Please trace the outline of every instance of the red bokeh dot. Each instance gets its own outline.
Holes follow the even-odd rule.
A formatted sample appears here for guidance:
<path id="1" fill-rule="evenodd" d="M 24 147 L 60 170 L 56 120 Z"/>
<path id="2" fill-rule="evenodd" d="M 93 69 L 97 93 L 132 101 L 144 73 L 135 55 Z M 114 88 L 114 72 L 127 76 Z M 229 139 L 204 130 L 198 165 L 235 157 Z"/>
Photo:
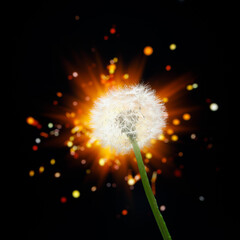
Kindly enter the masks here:
<path id="1" fill-rule="evenodd" d="M 170 71 L 171 70 L 171 66 L 169 65 L 168 65 L 165 67 L 166 71 Z"/>
<path id="2" fill-rule="evenodd" d="M 36 145 L 35 144 L 32 148 L 33 151 L 37 151 L 38 150 L 38 146 Z"/>
<path id="3" fill-rule="evenodd" d="M 60 198 L 60 202 L 62 203 L 66 203 L 67 202 L 67 198 L 63 196 L 63 197 Z"/>

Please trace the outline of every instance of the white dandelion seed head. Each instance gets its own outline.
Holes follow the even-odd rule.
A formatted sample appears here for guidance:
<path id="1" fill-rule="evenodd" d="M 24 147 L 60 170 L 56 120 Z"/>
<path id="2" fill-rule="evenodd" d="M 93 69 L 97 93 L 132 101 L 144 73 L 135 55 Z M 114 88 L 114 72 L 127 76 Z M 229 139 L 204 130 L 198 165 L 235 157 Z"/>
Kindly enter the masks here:
<path id="1" fill-rule="evenodd" d="M 165 107 L 162 101 L 155 95 L 155 91 L 150 89 L 147 85 L 139 84 L 138 85 L 126 86 L 120 89 L 115 89 L 111 90 L 104 96 L 99 98 L 95 103 L 91 113 L 91 125 L 93 129 L 93 137 L 100 140 L 103 146 L 110 146 L 116 150 L 116 152 L 124 154 L 129 152 L 132 148 L 129 137 L 136 139 L 140 148 L 146 145 L 152 139 L 163 132 L 161 131 L 165 126 L 167 115 Z"/>

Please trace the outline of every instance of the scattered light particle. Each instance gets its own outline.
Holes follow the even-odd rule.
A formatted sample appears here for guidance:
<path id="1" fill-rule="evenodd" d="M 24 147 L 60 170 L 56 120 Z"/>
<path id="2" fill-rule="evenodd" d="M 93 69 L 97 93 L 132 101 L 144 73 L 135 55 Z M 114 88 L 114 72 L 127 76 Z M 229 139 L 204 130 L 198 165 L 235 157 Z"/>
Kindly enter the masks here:
<path id="1" fill-rule="evenodd" d="M 26 120 L 26 122 L 30 125 L 36 125 L 36 120 L 32 117 L 28 117 Z"/>
<path id="2" fill-rule="evenodd" d="M 190 137 L 192 139 L 196 139 L 196 134 L 194 133 L 192 133 Z"/>
<path id="3" fill-rule="evenodd" d="M 123 77 L 125 80 L 128 79 L 129 79 L 129 74 L 124 74 Z"/>
<path id="4" fill-rule="evenodd" d="M 78 73 L 76 72 L 74 72 L 72 73 L 73 77 L 78 77 Z"/>
<path id="5" fill-rule="evenodd" d="M 41 141 L 41 139 L 40 138 L 36 138 L 35 141 L 38 145 Z"/>
<path id="6" fill-rule="evenodd" d="M 51 123 L 48 123 L 48 128 L 53 128 L 54 124 L 53 126 L 53 123 L 49 122 Z"/>
<path id="7" fill-rule="evenodd" d="M 167 70 L 165 71 L 170 71 L 171 69 L 171 65 L 166 65 L 165 69 Z"/>
<path id="8" fill-rule="evenodd" d="M 55 172 L 54 175 L 55 178 L 59 178 L 61 175 L 61 173 L 59 172 Z"/>
<path id="9" fill-rule="evenodd" d="M 180 169 L 176 169 L 174 172 L 175 177 L 181 177 L 182 175 L 182 171 Z"/>
<path id="10" fill-rule="evenodd" d="M 131 177 L 128 179 L 128 185 L 132 186 L 133 185 L 135 184 L 135 179 Z"/>
<path id="11" fill-rule="evenodd" d="M 30 170 L 29 172 L 29 176 L 32 177 L 36 174 L 35 173 L 34 170 Z"/>
<path id="12" fill-rule="evenodd" d="M 169 45 L 169 49 L 173 51 L 174 50 L 175 50 L 177 46 L 175 45 L 177 44 L 173 43 Z"/>
<path id="13" fill-rule="evenodd" d="M 33 151 L 37 151 L 38 150 L 38 146 L 37 145 L 33 145 L 32 148 Z"/>
<path id="14" fill-rule="evenodd" d="M 91 169 L 86 169 L 86 174 L 90 174 L 91 173 Z"/>
<path id="15" fill-rule="evenodd" d="M 81 165 L 82 163 L 83 165 L 86 164 L 86 160 L 84 159 L 82 159 L 81 161 Z"/>
<path id="16" fill-rule="evenodd" d="M 219 107 L 217 103 L 211 103 L 209 107 L 211 111 L 217 111 Z"/>
<path id="17" fill-rule="evenodd" d="M 180 120 L 178 119 L 173 119 L 172 123 L 174 124 L 172 125 L 179 125 L 180 124 Z"/>
<path id="18" fill-rule="evenodd" d="M 63 197 L 60 198 L 60 202 L 62 203 L 66 203 L 67 202 L 67 198 L 63 196 Z"/>
<path id="19" fill-rule="evenodd" d="M 78 104 L 78 102 L 76 101 L 74 101 L 72 102 L 73 106 L 77 106 Z"/>
<path id="20" fill-rule="evenodd" d="M 146 46 L 143 50 L 144 54 L 147 56 L 148 56 L 152 55 L 153 51 L 153 48 L 150 46 Z"/>
<path id="21" fill-rule="evenodd" d="M 160 134 L 158 137 L 158 141 L 159 140 L 163 141 L 165 138 L 164 134 Z"/>
<path id="22" fill-rule="evenodd" d="M 174 135 L 171 136 L 171 140 L 174 141 L 178 141 L 178 136 L 174 134 Z"/>
<path id="23" fill-rule="evenodd" d="M 198 88 L 198 84 L 197 83 L 193 83 L 192 86 L 194 89 Z"/>
<path id="24" fill-rule="evenodd" d="M 124 210 L 121 211 L 123 212 L 121 212 L 123 216 L 125 216 L 129 213 L 128 212 L 125 208 Z"/>
<path id="25" fill-rule="evenodd" d="M 147 154 L 145 155 L 147 159 L 151 159 L 152 157 L 152 153 L 148 152 L 149 153 L 145 153 Z"/>
<path id="26" fill-rule="evenodd" d="M 72 80 L 73 78 L 73 76 L 72 75 L 68 75 L 68 80 Z"/>
<path id="27" fill-rule="evenodd" d="M 193 88 L 194 87 L 190 84 L 186 86 L 186 89 L 189 91 L 191 91 Z"/>
<path id="28" fill-rule="evenodd" d="M 162 174 L 162 170 L 160 169 L 158 169 L 157 172 L 157 174 Z"/>
<path id="29" fill-rule="evenodd" d="M 93 145 L 89 142 L 87 142 L 86 145 L 87 148 L 91 148 L 92 146 Z"/>
<path id="30" fill-rule="evenodd" d="M 56 161 L 55 159 L 51 159 L 50 162 L 51 165 L 53 165 L 57 162 Z"/>
<path id="31" fill-rule="evenodd" d="M 184 113 L 186 114 L 182 114 L 184 115 L 182 116 L 184 120 L 187 120 L 185 121 L 190 120 L 191 116 L 189 113 Z"/>
<path id="32" fill-rule="evenodd" d="M 178 155 L 180 157 L 184 156 L 183 155 L 183 152 L 179 152 Z"/>
<path id="33" fill-rule="evenodd" d="M 85 98 L 86 101 L 89 101 L 90 99 L 89 95 L 88 97 L 87 95 Z"/>
<path id="34" fill-rule="evenodd" d="M 111 183 L 107 182 L 109 183 L 106 183 L 106 185 L 108 188 L 111 187 Z"/>
<path id="35" fill-rule="evenodd" d="M 64 95 L 60 92 L 57 92 L 56 94 L 59 98 L 63 96 Z"/>
<path id="36" fill-rule="evenodd" d="M 72 193 L 73 198 L 79 198 L 80 197 L 80 193 L 79 190 L 74 190 Z"/>
<path id="37" fill-rule="evenodd" d="M 68 147 L 72 147 L 73 146 L 73 142 L 72 141 L 68 141 L 67 144 Z"/>
<path id="38" fill-rule="evenodd" d="M 204 196 L 199 196 L 199 200 L 202 201 L 206 200 L 205 199 Z"/>
<path id="39" fill-rule="evenodd" d="M 97 188 L 96 186 L 92 186 L 91 189 L 92 192 L 94 192 L 98 189 Z"/>
<path id="40" fill-rule="evenodd" d="M 115 34 L 116 32 L 116 30 L 113 26 L 110 30 L 111 35 L 112 34 Z"/>
<path id="41" fill-rule="evenodd" d="M 168 98 L 166 97 L 165 97 L 162 99 L 164 103 L 167 103 L 168 102 Z"/>
<path id="42" fill-rule="evenodd" d="M 165 157 L 164 157 L 161 159 L 162 163 L 166 163 L 167 162 L 167 158 Z"/>
<path id="43" fill-rule="evenodd" d="M 166 206 L 164 205 L 162 205 L 159 207 L 160 211 L 165 211 L 166 210 Z"/>
<path id="44" fill-rule="evenodd" d="M 40 166 L 39 169 L 39 173 L 45 172 L 43 171 L 45 170 L 44 166 Z"/>
<path id="45" fill-rule="evenodd" d="M 81 18 L 77 15 L 75 17 L 76 22 L 77 21 Z"/>
<path id="46" fill-rule="evenodd" d="M 41 132 L 40 135 L 41 136 L 45 138 L 49 137 L 48 136 L 48 134 L 44 132 Z"/>
<path id="47" fill-rule="evenodd" d="M 174 133 L 173 129 L 169 128 L 167 130 L 167 134 L 170 135 L 172 135 Z"/>
<path id="48" fill-rule="evenodd" d="M 104 166 L 106 161 L 106 159 L 102 158 L 100 158 L 98 163 L 99 163 L 100 166 Z"/>

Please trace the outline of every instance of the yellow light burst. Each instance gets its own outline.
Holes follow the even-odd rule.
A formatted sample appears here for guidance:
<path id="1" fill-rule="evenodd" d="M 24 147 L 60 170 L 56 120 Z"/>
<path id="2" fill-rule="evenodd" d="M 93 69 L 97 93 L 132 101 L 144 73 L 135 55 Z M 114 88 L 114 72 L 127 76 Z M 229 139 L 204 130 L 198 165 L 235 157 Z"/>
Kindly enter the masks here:
<path id="1" fill-rule="evenodd" d="M 62 122 L 65 127 L 66 134 L 59 136 L 59 138 L 63 137 L 62 141 L 69 150 L 70 156 L 77 161 L 71 161 L 71 166 L 82 165 L 80 159 L 90 156 L 87 163 L 92 167 L 86 170 L 86 174 L 98 173 L 103 180 L 108 173 L 113 171 L 122 179 L 126 174 L 130 168 L 137 172 L 137 167 L 133 152 L 127 155 L 116 154 L 115 150 L 108 147 L 103 148 L 99 139 L 93 138 L 90 122 L 90 112 L 96 99 L 106 94 L 111 89 L 120 88 L 126 85 L 132 85 L 140 82 L 143 72 L 146 58 L 134 60 L 131 65 L 126 68 L 118 58 L 113 58 L 106 67 L 101 65 L 96 68 L 91 68 L 87 67 L 74 70 L 72 69 L 66 70 L 72 74 L 73 95 L 77 96 L 76 99 L 70 98 L 65 94 L 58 92 L 57 96 L 62 98 L 65 103 L 64 112 L 61 108 L 59 113 L 53 115 L 54 120 Z M 156 90 L 156 95 L 163 100 L 166 105 L 169 120 L 163 134 L 161 134 L 155 139 L 151 139 L 148 146 L 141 151 L 145 156 L 145 165 L 152 164 L 159 168 L 159 159 L 161 159 L 160 164 L 167 163 L 167 158 L 162 155 L 167 153 L 169 147 L 166 144 L 171 141 L 178 142 L 178 133 L 184 131 L 184 127 L 182 123 L 181 118 L 186 121 L 192 118 L 185 105 L 178 109 L 174 104 L 175 100 L 180 98 L 187 91 L 183 91 L 189 82 L 193 82 L 192 76 L 186 74 L 178 78 L 172 80 L 166 85 L 162 85 L 159 79 L 152 84 L 152 88 Z M 126 181 L 129 186 L 133 186 L 141 177 L 137 175 L 128 178 Z M 148 46 L 144 48 L 144 54 L 150 56 L 153 52 L 152 47 Z M 31 116 L 26 122 L 31 125 L 35 121 Z M 50 161 L 51 166 L 55 164 L 55 158 Z M 93 64 L 86 61 L 88 66 Z M 45 170 L 41 168 L 39 172 Z M 94 186 L 92 191 L 96 190 Z"/>

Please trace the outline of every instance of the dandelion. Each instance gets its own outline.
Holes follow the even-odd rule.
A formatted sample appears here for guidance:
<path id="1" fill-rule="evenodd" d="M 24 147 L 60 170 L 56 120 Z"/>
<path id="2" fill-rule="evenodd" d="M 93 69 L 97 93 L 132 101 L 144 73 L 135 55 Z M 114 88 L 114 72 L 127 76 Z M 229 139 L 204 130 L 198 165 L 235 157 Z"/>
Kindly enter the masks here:
<path id="1" fill-rule="evenodd" d="M 104 96 L 99 98 L 95 103 L 91 113 L 91 125 L 93 129 L 93 136 L 101 141 L 102 145 L 106 146 L 110 146 L 116 150 L 116 152 L 124 154 L 128 153 L 132 148 L 135 154 L 143 186 L 154 216 L 164 240 L 172 240 L 163 218 L 160 212 L 149 182 L 141 154 L 140 149 L 145 146 L 153 139 L 162 134 L 162 130 L 165 126 L 167 115 L 165 107 L 162 101 L 155 95 L 155 91 L 150 89 L 147 85 L 139 84 L 138 85 L 126 86 L 120 89 L 112 89 Z"/>
<path id="2" fill-rule="evenodd" d="M 151 139 L 155 138 L 162 133 L 162 130 L 165 126 L 165 122 L 167 115 L 164 105 L 161 100 L 156 97 L 155 92 L 145 85 L 139 84 L 114 90 L 110 90 L 107 94 L 96 101 L 93 109 L 91 119 L 94 137 L 100 140 L 103 146 L 110 146 L 120 153 L 124 154 L 129 152 L 132 148 L 128 137 L 130 137 L 136 140 L 140 148 L 141 148 L 149 143 Z"/>

